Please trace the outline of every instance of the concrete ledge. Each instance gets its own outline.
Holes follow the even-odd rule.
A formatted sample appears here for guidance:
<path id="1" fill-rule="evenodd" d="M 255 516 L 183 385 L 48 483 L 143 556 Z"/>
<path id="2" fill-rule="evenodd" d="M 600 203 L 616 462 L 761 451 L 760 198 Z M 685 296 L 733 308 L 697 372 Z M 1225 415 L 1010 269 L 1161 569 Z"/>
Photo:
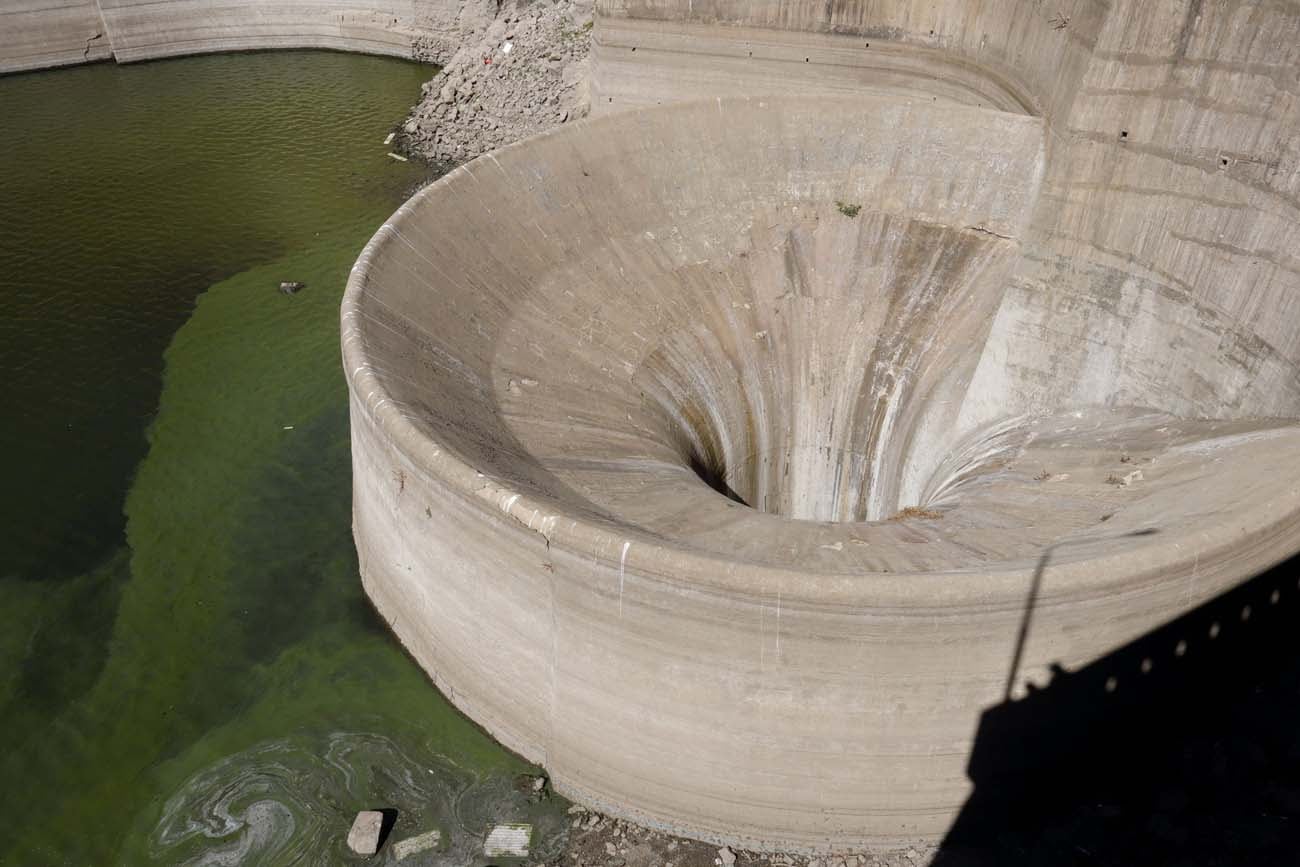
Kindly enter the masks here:
<path id="1" fill-rule="evenodd" d="M 946 51 L 885 39 L 837 34 L 734 26 L 722 27 L 679 21 L 600 17 L 593 35 L 593 113 L 718 96 L 875 94 L 927 100 L 935 103 L 973 106 L 1035 114 L 1027 89 Z"/>
<path id="2" fill-rule="evenodd" d="M 401 0 L 281 0 L 252 3 L 236 3 L 211 0 L 18 0 L 0 11 L 0 73 L 110 59 L 131 62 L 188 54 L 288 48 L 322 48 L 444 62 L 470 33 L 487 26 L 496 7 L 487 0 L 430 0 L 418 3 Z"/>
<path id="3" fill-rule="evenodd" d="M 414 43 L 424 32 L 414 19 L 412 3 L 385 1 L 359 3 L 348 0 L 282 0 L 258 4 L 253 15 L 247 6 L 206 0 L 168 0 L 164 3 L 129 0 L 99 0 L 117 60 L 127 62 L 186 54 L 259 49 L 317 47 L 412 58 Z M 450 1 L 442 4 L 453 11 L 459 4 Z"/>
<path id="4" fill-rule="evenodd" d="M 111 47 L 95 0 L 13 0 L 0 9 L 0 74 L 28 70 L 92 62 L 112 58 Z"/>

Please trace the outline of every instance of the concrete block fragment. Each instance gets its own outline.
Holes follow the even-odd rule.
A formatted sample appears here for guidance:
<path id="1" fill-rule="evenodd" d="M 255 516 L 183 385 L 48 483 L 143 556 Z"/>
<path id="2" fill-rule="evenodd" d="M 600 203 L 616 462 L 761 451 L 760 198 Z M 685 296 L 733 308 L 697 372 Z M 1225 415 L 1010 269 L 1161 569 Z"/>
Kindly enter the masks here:
<path id="1" fill-rule="evenodd" d="M 349 832 L 347 842 L 350 849 L 357 854 L 368 855 L 374 854 L 378 851 L 379 839 L 383 824 L 384 817 L 381 811 L 361 811 L 357 815 Z"/>
<path id="2" fill-rule="evenodd" d="M 488 857 L 528 857 L 529 848 L 532 831 L 532 825 L 521 823 L 508 823 L 495 826 L 489 833 L 484 844 L 484 854 Z"/>
<path id="3" fill-rule="evenodd" d="M 441 831 L 436 829 L 419 835 L 405 839 L 395 844 L 392 849 L 394 857 L 399 861 L 413 855 L 428 851 L 437 848 L 441 842 Z"/>

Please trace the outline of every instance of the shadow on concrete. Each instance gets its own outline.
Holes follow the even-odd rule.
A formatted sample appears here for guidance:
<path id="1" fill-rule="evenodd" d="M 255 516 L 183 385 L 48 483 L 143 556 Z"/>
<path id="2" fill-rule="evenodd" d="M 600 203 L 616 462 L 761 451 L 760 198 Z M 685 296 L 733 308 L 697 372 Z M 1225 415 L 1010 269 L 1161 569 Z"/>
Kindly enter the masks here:
<path id="1" fill-rule="evenodd" d="M 1038 560 L 1031 582 L 1009 669 L 1004 692 L 1004 703 L 1012 700 L 1013 691 L 1023 658 L 1023 652 L 1037 607 L 1037 602 L 1046 570 L 1054 553 L 1061 548 L 1073 544 L 1089 543 L 1105 539 L 1118 540 L 1150 536 L 1159 533 L 1158 528 L 1147 528 L 1135 531 L 1103 537 L 1092 536 L 1078 539 L 1061 541 L 1048 546 Z M 1055 675 L 1064 672 L 1057 665 L 1053 670 Z"/>
<path id="2" fill-rule="evenodd" d="M 1216 598 L 1081 669 L 1070 672 L 1056 666 L 1052 682 L 1015 701 L 1010 698 L 1019 666 L 1018 652 L 1011 665 L 1006 700 L 982 713 L 968 772 L 975 788 L 932 862 L 939 867 L 983 865 L 1300 865 L 1300 556 Z M 1035 585 L 1030 588 L 1018 649 L 1023 645 L 1035 604 Z M 1040 580 L 1050 550 L 1035 575 Z"/>

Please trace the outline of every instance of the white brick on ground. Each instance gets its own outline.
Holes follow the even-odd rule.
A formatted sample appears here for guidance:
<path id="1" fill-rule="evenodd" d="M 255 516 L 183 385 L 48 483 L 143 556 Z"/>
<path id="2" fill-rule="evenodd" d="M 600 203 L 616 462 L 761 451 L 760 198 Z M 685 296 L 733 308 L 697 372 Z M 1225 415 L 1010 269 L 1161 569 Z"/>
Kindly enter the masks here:
<path id="1" fill-rule="evenodd" d="M 436 848 L 441 842 L 441 831 L 436 829 L 419 835 L 402 840 L 392 847 L 394 857 L 398 860 Z"/>
<path id="2" fill-rule="evenodd" d="M 532 825 L 517 823 L 508 823 L 495 826 L 489 833 L 484 844 L 484 854 L 488 857 L 527 857 L 532 830 Z"/>

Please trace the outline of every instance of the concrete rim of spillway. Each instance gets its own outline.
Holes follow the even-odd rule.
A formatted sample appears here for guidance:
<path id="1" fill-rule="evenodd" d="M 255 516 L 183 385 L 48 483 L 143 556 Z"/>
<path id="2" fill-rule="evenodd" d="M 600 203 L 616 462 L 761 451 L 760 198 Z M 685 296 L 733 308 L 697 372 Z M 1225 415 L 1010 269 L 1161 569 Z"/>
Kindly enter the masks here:
<path id="1" fill-rule="evenodd" d="M 351 389 L 366 396 L 372 415 L 396 444 L 450 487 L 463 491 L 477 491 L 485 509 L 502 509 L 521 524 L 542 533 L 550 544 L 653 574 L 670 554 L 673 568 L 661 575 L 731 592 L 748 593 L 760 578 L 765 586 L 782 586 L 790 599 L 829 604 L 921 604 L 949 606 L 999 604 L 1022 605 L 1026 590 L 1026 566 L 980 572 L 978 582 L 953 581 L 951 572 L 863 573 L 850 570 L 826 575 L 825 570 L 791 570 L 747 562 L 742 574 L 728 568 L 733 564 L 723 557 L 641 539 L 620 557 L 626 537 L 566 511 L 562 506 L 495 483 L 484 489 L 482 473 L 422 434 L 388 397 L 383 378 L 374 372 L 358 342 L 358 299 L 366 290 L 371 261 L 392 241 L 391 232 L 427 209 L 436 208 L 444 189 L 475 169 L 477 161 L 458 167 L 416 193 L 398 209 L 365 246 L 351 272 L 342 307 L 342 356 Z M 1199 559 L 1198 554 L 1242 546 L 1244 528 L 1259 539 L 1291 528 L 1300 509 L 1300 489 L 1290 503 L 1262 502 L 1253 513 L 1238 513 L 1234 522 L 1220 523 L 1216 533 L 1200 533 L 1194 551 L 1180 535 L 1163 531 L 1142 539 L 1140 567 L 1135 567 L 1133 545 L 1098 555 L 1063 552 L 1052 564 L 1054 583 L 1080 598 L 1117 589 L 1116 574 L 1158 574 L 1179 563 Z M 483 159 L 507 162 L 542 139 L 598 133 L 604 126 L 630 123 L 635 115 L 659 115 L 666 123 L 674 113 L 692 110 L 692 102 L 580 120 L 498 150 Z M 716 101 L 778 107 L 789 98 L 730 98 Z M 861 97 L 821 97 L 829 106 L 861 104 Z M 844 576 L 870 574 L 870 584 L 845 584 Z M 549 516 L 544 533 L 537 516 Z"/>
<path id="2" fill-rule="evenodd" d="M 688 210 L 674 210 L 657 197 L 694 196 L 698 214 L 683 220 L 682 259 L 661 251 L 670 268 L 694 267 L 716 239 L 690 236 L 712 209 L 707 168 L 739 159 L 747 188 L 710 190 L 744 204 L 757 186 L 797 200 L 760 212 L 801 244 L 846 250 L 844 232 L 888 225 L 936 241 L 933 261 L 975 262 L 952 320 L 980 348 L 1037 196 L 1045 145 L 1041 119 L 955 106 L 918 105 L 885 98 L 721 99 L 581 120 L 469 163 L 415 194 L 371 239 L 353 269 L 342 306 L 342 353 L 352 406 L 354 527 L 364 588 L 396 635 L 454 704 L 516 752 L 546 767 L 559 793 L 646 825 L 755 849 L 819 850 L 937 838 L 970 791 L 966 762 L 980 712 L 1012 695 L 1013 679 L 1080 667 L 1283 559 L 1300 547 L 1300 431 L 1292 419 L 1187 420 L 1151 410 L 1061 408 L 1061 414 L 1004 421 L 945 440 L 954 418 L 940 414 L 926 472 L 931 480 L 890 496 L 885 512 L 901 506 L 949 508 L 943 520 L 920 523 L 789 517 L 728 502 L 682 455 L 645 463 L 673 471 L 657 502 L 703 504 L 706 516 L 743 515 L 737 525 L 804 545 L 797 556 L 748 555 L 769 539 L 708 536 L 689 518 L 611 522 L 590 500 L 564 500 L 600 484 L 599 469 L 571 462 L 563 472 L 597 472 L 576 486 L 538 487 L 559 477 L 543 461 L 579 447 L 518 408 L 584 407 L 581 378 L 597 376 L 573 331 L 582 313 L 546 308 L 539 326 L 532 294 L 567 287 L 601 298 L 600 266 L 570 285 L 572 275 L 528 270 L 588 254 L 582 241 L 616 234 L 595 217 L 621 204 L 598 200 L 577 207 L 576 191 L 678 160 L 689 179 L 662 173 L 653 206 L 664 208 L 666 226 Z M 810 160 L 858 159 L 876 144 L 837 144 L 861 125 L 881 141 L 872 173 L 855 188 L 917 215 L 874 217 L 870 195 L 852 218 L 838 213 L 839 168 L 801 174 Z M 529 396 L 528 343 L 550 339 L 554 397 Z M 754 213 L 723 219 L 754 259 L 729 259 L 726 267 L 764 269 Z M 935 394 L 966 386 L 969 354 L 933 365 Z M 861 533 L 902 568 L 863 568 L 850 533 Z M 942 559 L 985 535 L 1012 540 L 984 555 Z M 987 177 L 981 149 L 1005 146 L 1006 177 Z M 546 221 L 562 211 L 588 222 L 566 235 Z M 964 189 L 976 202 L 928 202 L 935 190 Z M 930 541 L 940 550 L 925 568 L 905 568 Z M 735 148 L 719 148 L 709 125 L 721 118 Z M 638 243 L 647 225 L 634 220 L 620 237 Z M 1101 460 L 1121 460 L 1120 443 L 1144 446 L 1106 471 Z M 999 503 L 1023 497 L 1010 525 Z M 665 276 L 652 289 L 698 285 Z M 759 164 L 779 148 L 791 164 Z M 531 464 L 509 464 L 522 454 L 546 472 L 529 477 Z M 655 334 L 674 340 L 672 313 Z"/>

